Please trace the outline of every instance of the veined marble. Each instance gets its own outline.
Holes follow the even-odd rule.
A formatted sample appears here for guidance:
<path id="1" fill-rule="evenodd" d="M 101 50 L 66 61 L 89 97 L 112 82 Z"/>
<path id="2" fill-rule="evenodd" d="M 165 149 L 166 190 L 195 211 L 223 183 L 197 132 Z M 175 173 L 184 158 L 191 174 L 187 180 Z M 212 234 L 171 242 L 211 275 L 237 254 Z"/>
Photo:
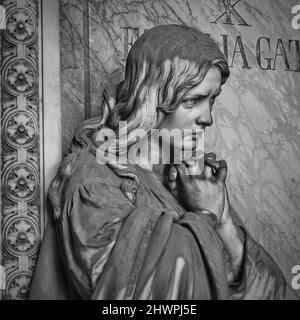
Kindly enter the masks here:
<path id="1" fill-rule="evenodd" d="M 216 22 L 212 23 L 225 12 L 224 2 L 216 0 L 144 0 L 140 1 L 126 0 L 89 0 L 90 90 L 92 115 L 99 113 L 103 88 L 108 85 L 120 82 L 123 77 L 125 58 L 130 45 L 144 30 L 160 24 L 184 24 L 195 27 L 211 35 L 224 50 L 224 40 L 228 45 L 228 60 L 231 67 L 231 76 L 225 85 L 214 109 L 214 125 L 207 130 L 206 150 L 216 152 L 219 157 L 227 160 L 229 168 L 227 180 L 231 201 L 252 234 L 271 254 L 280 266 L 290 284 L 292 266 L 300 263 L 300 72 L 300 55 L 293 40 L 300 40 L 300 31 L 294 30 L 291 25 L 292 16 L 291 9 L 298 1 L 264 0 L 241 0 L 233 7 L 239 15 L 231 15 L 233 25 L 225 24 L 225 15 Z M 63 132 L 63 152 L 66 153 L 75 129 L 84 118 L 83 46 L 87 39 L 83 39 L 82 0 L 61 0 L 61 10 L 62 96 Z M 270 68 L 277 70 L 262 70 L 257 59 L 257 42 L 260 37 L 268 38 L 261 40 L 261 64 L 264 69 L 270 60 Z M 244 57 L 239 52 L 244 49 Z M 283 57 L 286 53 L 287 61 Z"/>

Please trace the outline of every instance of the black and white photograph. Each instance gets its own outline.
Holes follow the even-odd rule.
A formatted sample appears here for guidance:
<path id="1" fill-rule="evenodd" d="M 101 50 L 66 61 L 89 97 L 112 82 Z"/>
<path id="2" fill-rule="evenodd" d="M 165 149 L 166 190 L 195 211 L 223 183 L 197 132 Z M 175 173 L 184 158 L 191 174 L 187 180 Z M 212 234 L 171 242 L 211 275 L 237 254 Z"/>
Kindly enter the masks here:
<path id="1" fill-rule="evenodd" d="M 98 317 L 167 315 L 172 316 L 199 315 L 202 300 L 300 300 L 300 0 L 2 0 L 0 4 L 0 99 L 1 113 L 0 286 L 0 300 L 100 300 L 110 302 L 99 306 Z M 137 300 L 148 300 L 147 309 L 135 306 Z M 119 300 L 130 300 L 126 308 L 118 305 Z"/>

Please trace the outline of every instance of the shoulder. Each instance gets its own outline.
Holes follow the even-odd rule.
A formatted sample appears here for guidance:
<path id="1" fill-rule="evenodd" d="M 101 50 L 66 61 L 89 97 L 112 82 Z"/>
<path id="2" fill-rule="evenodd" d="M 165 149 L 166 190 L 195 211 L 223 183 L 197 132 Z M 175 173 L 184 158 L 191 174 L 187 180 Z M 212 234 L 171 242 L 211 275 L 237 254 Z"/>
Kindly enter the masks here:
<path id="1" fill-rule="evenodd" d="M 98 163 L 95 155 L 88 151 L 81 151 L 79 152 L 74 152 L 65 157 L 60 167 L 56 176 L 50 186 L 48 195 L 50 203 L 54 209 L 54 216 L 56 217 L 60 216 L 62 207 L 66 201 L 74 196 L 79 195 L 81 200 L 94 199 L 97 203 L 108 202 L 112 203 L 114 202 L 122 206 L 129 202 L 129 201 L 124 195 L 120 187 L 122 183 L 122 178 L 115 174 L 108 165 L 104 164 Z"/>
<path id="2" fill-rule="evenodd" d="M 122 180 L 119 176 L 114 173 L 108 165 L 99 163 L 95 155 L 90 152 L 86 151 L 81 153 L 77 155 L 70 155 L 67 164 L 61 164 L 65 166 L 69 164 L 72 168 L 66 178 L 64 183 L 63 190 L 64 195 L 67 195 L 71 193 L 75 190 L 82 186 L 94 185 L 98 185 L 109 186 L 111 190 L 116 189 L 120 190 L 120 185 Z M 70 165 L 74 157 L 76 157 L 76 164 Z"/>

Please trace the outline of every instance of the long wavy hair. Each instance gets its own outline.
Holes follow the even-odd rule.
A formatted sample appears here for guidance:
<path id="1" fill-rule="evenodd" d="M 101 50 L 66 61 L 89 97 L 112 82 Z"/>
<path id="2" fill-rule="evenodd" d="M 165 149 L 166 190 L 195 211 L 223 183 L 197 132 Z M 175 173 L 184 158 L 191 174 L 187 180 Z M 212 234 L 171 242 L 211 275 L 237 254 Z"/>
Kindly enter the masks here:
<path id="1" fill-rule="evenodd" d="M 210 37 L 195 28 L 175 25 L 157 27 L 145 32 L 135 43 L 129 53 L 126 64 L 125 79 L 118 85 L 116 93 L 116 104 L 112 106 L 105 125 L 114 130 L 117 136 L 117 141 L 113 141 L 110 150 L 119 154 L 127 153 L 127 149 L 137 141 L 137 130 L 142 129 L 148 133 L 152 129 L 157 128 L 166 115 L 175 111 L 180 104 L 186 93 L 202 81 L 211 67 L 215 66 L 220 69 L 222 77 L 222 84 L 226 81 L 230 73 L 226 60 L 218 47 Z M 128 136 L 119 134 L 118 125 L 120 121 L 126 121 Z"/>
<path id="2" fill-rule="evenodd" d="M 153 129 L 157 128 L 166 115 L 172 113 L 177 109 L 186 93 L 201 82 L 205 77 L 210 68 L 217 67 L 221 70 L 222 84 L 226 81 L 230 73 L 226 59 L 215 42 L 209 36 L 194 28 L 180 25 L 165 25 L 153 28 L 147 31 L 135 42 L 130 51 L 126 63 L 125 78 L 116 88 L 114 97 L 109 96 L 106 90 L 104 93 L 100 116 L 87 120 L 81 128 L 76 131 L 72 146 L 73 153 L 61 168 L 63 175 L 72 173 L 76 166 L 74 157 L 81 149 L 90 149 L 94 154 L 99 146 L 95 140 L 95 132 L 104 127 L 112 129 L 116 135 L 116 139 L 111 141 L 111 145 L 108 149 L 119 156 L 126 154 L 131 146 L 137 142 L 138 130 L 142 129 L 149 133 Z M 121 188 L 125 193 L 136 192 L 139 182 L 137 175 L 125 165 L 118 163 L 107 163 L 117 175 L 129 178 L 134 182 L 133 190 L 125 183 Z M 118 130 L 119 121 L 126 121 L 128 134 L 124 136 Z"/>

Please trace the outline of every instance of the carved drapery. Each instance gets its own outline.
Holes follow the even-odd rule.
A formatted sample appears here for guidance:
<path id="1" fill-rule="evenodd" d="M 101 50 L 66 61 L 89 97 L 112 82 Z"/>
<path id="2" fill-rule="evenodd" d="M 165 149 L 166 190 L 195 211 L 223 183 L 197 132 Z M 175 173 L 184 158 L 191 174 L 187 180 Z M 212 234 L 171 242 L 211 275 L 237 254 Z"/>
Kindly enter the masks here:
<path id="1" fill-rule="evenodd" d="M 1 3 L 6 9 L 6 29 L 1 31 L 1 166 L 2 191 L 1 196 L 1 217 L 2 259 L 1 264 L 5 267 L 6 275 L 6 287 L 2 299 L 26 299 L 27 297 L 40 243 L 43 221 L 41 213 L 42 200 L 41 195 L 41 157 L 40 120 L 39 71 L 39 39 L 38 35 L 39 23 L 39 0 L 6 0 Z"/>

